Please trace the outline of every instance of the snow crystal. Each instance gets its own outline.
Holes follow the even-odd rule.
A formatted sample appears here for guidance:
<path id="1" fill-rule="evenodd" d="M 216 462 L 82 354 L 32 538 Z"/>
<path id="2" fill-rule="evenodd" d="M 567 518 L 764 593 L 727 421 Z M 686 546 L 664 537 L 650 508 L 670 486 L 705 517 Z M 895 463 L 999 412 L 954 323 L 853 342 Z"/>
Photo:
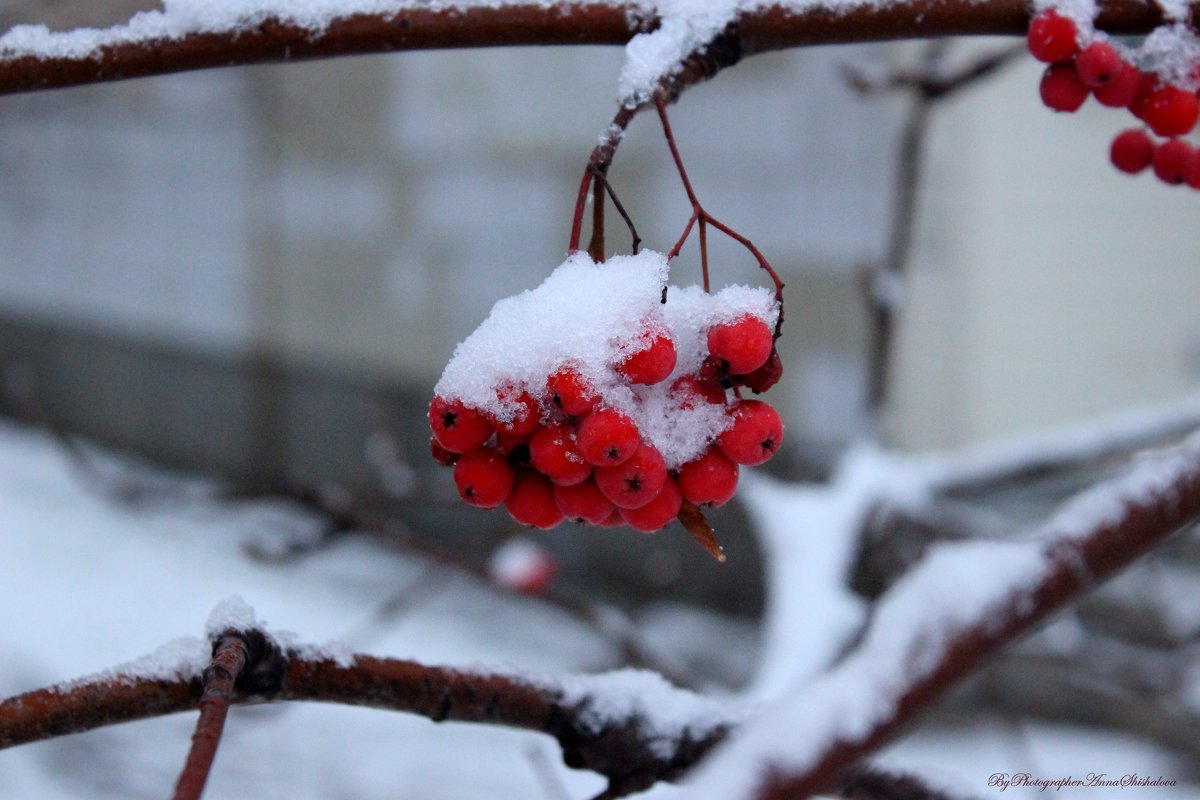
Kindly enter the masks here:
<path id="1" fill-rule="evenodd" d="M 699 455 L 729 423 L 722 406 L 698 402 L 685 409 L 669 395 L 674 378 L 697 371 L 705 357 L 707 328 L 751 313 L 773 326 L 779 313 L 773 294 L 767 289 L 733 285 L 711 295 L 696 287 L 667 287 L 668 264 L 665 255 L 647 250 L 637 255 L 618 256 L 597 265 L 583 252 L 574 253 L 537 287 L 496 303 L 487 319 L 457 348 L 435 388 L 435 394 L 485 411 L 502 420 L 510 420 L 519 408 L 512 391 L 500 396 L 497 390 L 508 386 L 523 387 L 536 397 L 545 396 L 547 375 L 566 365 L 573 367 L 596 388 L 605 403 L 634 418 L 645 439 L 661 452 L 669 468 L 675 468 Z M 676 369 L 667 380 L 652 386 L 629 386 L 614 370 L 624 351 L 644 332 L 669 331 L 677 352 Z M 667 288 L 667 302 L 662 302 L 663 287 Z"/>
<path id="2" fill-rule="evenodd" d="M 733 724 L 740 715 L 718 701 L 675 687 L 655 671 L 627 669 L 594 676 L 576 676 L 563 679 L 560 684 L 564 705 L 577 708 L 582 726 L 594 734 L 609 726 L 635 725 L 639 735 L 645 739 L 651 752 L 658 757 L 670 758 L 684 738 L 700 738 L 716 728 Z"/>
<path id="3" fill-rule="evenodd" d="M 132 661 L 117 665 L 107 670 L 59 685 L 55 688 L 65 691 L 84 684 L 100 682 L 122 683 L 137 680 L 185 680 L 200 676 L 211 660 L 212 647 L 211 643 L 196 637 L 180 637 L 160 646 L 152 652 Z"/>
<path id="4" fill-rule="evenodd" d="M 206 632 L 210 639 L 214 639 L 222 633 L 229 630 L 238 631 L 247 631 L 261 628 L 256 620 L 254 610 L 237 594 L 218 603 L 211 612 L 206 623 Z"/>

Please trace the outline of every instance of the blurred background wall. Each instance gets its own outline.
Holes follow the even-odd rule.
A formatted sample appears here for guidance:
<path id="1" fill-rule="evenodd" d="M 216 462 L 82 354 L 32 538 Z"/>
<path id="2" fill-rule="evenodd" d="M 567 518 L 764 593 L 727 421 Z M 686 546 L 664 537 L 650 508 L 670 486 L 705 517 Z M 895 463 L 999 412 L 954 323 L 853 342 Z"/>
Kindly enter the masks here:
<path id="1" fill-rule="evenodd" d="M 453 507 L 447 474 L 427 475 L 425 405 L 443 364 L 496 300 L 537 284 L 563 258 L 578 178 L 587 155 L 613 112 L 620 48 L 547 48 L 402 54 L 197 73 L 0 99 L 0 412 L 82 434 L 165 463 L 267 487 L 286 481 L 337 483 L 356 492 L 446 500 L 418 520 L 439 529 L 504 527 L 499 517 Z M 1125 122 L 1092 106 L 1072 118 L 1053 115 L 1037 101 L 1038 67 L 1026 57 L 933 112 L 912 266 L 884 423 L 885 438 L 905 449 L 950 448 L 1190 391 L 1200 377 L 1200 276 L 1192 232 L 1198 195 L 1119 175 L 1107 165 L 1107 141 Z M 794 479 L 819 475 L 859 427 L 867 367 L 862 274 L 885 254 L 902 97 L 860 97 L 843 80 L 846 63 L 882 75 L 891 64 L 915 63 L 915 45 L 807 49 L 757 57 L 688 92 L 672 113 L 683 156 L 707 209 L 756 241 L 788 282 L 784 383 L 771 394 L 789 426 L 789 450 L 775 470 Z M 610 176 L 648 247 L 667 250 L 687 220 L 688 209 L 654 117 L 635 121 Z M 106 24 L 124 19 L 138 4 L 0 2 L 0 23 Z M 756 266 L 738 247 L 716 240 L 716 282 L 761 282 Z M 699 280 L 694 243 L 675 266 L 674 283 Z M 976 40 L 953 48 L 959 61 L 997 47 L 1000 42 Z M 629 246 L 622 227 L 611 224 L 609 247 Z M 398 467 L 380 481 L 382 461 Z"/>

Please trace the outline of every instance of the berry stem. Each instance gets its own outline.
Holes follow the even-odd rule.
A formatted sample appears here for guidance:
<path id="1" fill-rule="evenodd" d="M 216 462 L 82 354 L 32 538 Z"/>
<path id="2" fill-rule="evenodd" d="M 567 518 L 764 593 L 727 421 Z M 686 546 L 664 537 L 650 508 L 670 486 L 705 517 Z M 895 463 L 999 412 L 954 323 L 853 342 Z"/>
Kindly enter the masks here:
<path id="1" fill-rule="evenodd" d="M 637 106 L 621 105 L 600 142 L 590 155 L 582 178 L 577 198 L 568 248 L 569 253 L 578 252 L 582 231 L 582 225 L 588 190 L 591 186 L 593 177 L 597 178 L 598 186 L 607 184 L 605 176 L 626 129 L 639 110 Z M 602 252 L 603 234 L 603 189 L 597 189 L 595 203 L 598 209 L 593 211 L 593 223 L 600 231 L 598 237 L 595 228 L 589 250 L 593 253 L 595 244 L 599 243 Z"/>
<path id="2" fill-rule="evenodd" d="M 654 101 L 662 126 L 664 134 L 683 187 L 692 206 L 692 214 L 679 240 L 667 255 L 669 260 L 677 256 L 695 224 L 699 221 L 701 258 L 705 290 L 709 289 L 709 280 L 707 264 L 707 249 L 706 226 L 711 225 L 747 249 L 774 282 L 776 299 L 781 306 L 774 337 L 779 337 L 783 320 L 783 291 L 784 284 L 767 259 L 749 239 L 722 223 L 706 211 L 700 203 L 694 191 L 681 158 L 666 111 L 666 101 L 661 93 L 656 95 Z"/>

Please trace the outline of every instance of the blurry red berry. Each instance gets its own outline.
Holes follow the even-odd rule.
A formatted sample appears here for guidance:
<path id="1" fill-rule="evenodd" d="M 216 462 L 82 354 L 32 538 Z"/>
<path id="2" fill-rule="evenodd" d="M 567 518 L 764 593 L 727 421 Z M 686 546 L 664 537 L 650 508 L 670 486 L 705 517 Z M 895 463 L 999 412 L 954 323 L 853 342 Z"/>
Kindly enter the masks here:
<path id="1" fill-rule="evenodd" d="M 494 551 L 488 561 L 488 569 L 492 578 L 497 584 L 522 593 L 533 595 L 544 594 L 550 587 L 559 573 L 559 564 L 553 553 L 529 539 L 521 538 L 508 541 Z"/>
<path id="2" fill-rule="evenodd" d="M 628 354 L 616 369 L 629 383 L 649 385 L 658 383 L 666 379 L 676 367 L 677 355 L 673 340 L 665 333 L 645 334 L 639 338 L 638 349 Z"/>
<path id="3" fill-rule="evenodd" d="M 1052 110 L 1070 113 L 1077 111 L 1085 102 L 1090 92 L 1089 88 L 1081 80 L 1072 63 L 1053 63 L 1045 69 L 1040 86 L 1040 92 L 1043 103 Z"/>
<path id="4" fill-rule="evenodd" d="M 661 490 L 652 500 L 636 509 L 620 509 L 621 516 L 629 526 L 641 532 L 650 533 L 660 530 L 677 517 L 682 504 L 683 497 L 676 481 L 668 477 Z"/>
<path id="5" fill-rule="evenodd" d="M 661 490 L 667 478 L 667 471 L 662 455 L 653 447 L 647 444 L 641 444 L 633 455 L 620 464 L 609 467 L 598 467 L 595 472 L 595 481 L 601 492 L 619 508 L 629 509 L 638 508 L 650 502 Z"/>
<path id="6" fill-rule="evenodd" d="M 719 507 L 732 498 L 736 491 L 740 468 L 716 447 L 711 447 L 698 458 L 681 466 L 679 470 L 679 485 L 684 497 L 698 506 Z"/>
<path id="7" fill-rule="evenodd" d="M 1178 139 L 1171 139 L 1159 145 L 1155 150 L 1152 162 L 1155 175 L 1164 182 L 1173 185 L 1179 185 L 1188 181 L 1192 176 L 1196 168 L 1197 156 L 1196 150 L 1185 141 Z"/>
<path id="8" fill-rule="evenodd" d="M 612 512 L 607 519 L 596 524 L 600 527 L 608 529 L 622 527 L 625 525 L 625 521 L 619 509 L 614 506 Z"/>
<path id="9" fill-rule="evenodd" d="M 431 455 L 434 460 L 443 465 L 448 466 L 453 466 L 460 456 L 460 454 L 448 450 L 440 445 L 435 437 L 431 437 L 430 444 Z"/>
<path id="10" fill-rule="evenodd" d="M 1117 108 L 1124 108 L 1130 105 L 1138 91 L 1142 78 L 1142 74 L 1138 68 L 1127 62 L 1123 61 L 1111 81 L 1104 85 L 1093 89 L 1093 94 L 1102 106 Z"/>
<path id="11" fill-rule="evenodd" d="M 451 452 L 462 453 L 476 449 L 489 439 L 493 429 L 486 417 L 475 409 L 467 407 L 459 400 L 449 400 L 436 395 L 430 404 L 428 415 L 433 436 L 442 447 Z"/>
<path id="12" fill-rule="evenodd" d="M 1192 173 L 1187 182 L 1187 185 L 1191 188 L 1196 189 L 1200 189 L 1200 157 L 1198 157 L 1196 165 Z"/>
<path id="13" fill-rule="evenodd" d="M 549 480 L 532 469 L 523 468 L 518 470 L 512 490 L 504 502 L 504 506 L 512 518 L 519 523 L 542 529 L 549 529 L 555 527 L 565 519 L 555 502 L 552 485 Z"/>
<path id="14" fill-rule="evenodd" d="M 577 416 L 591 412 L 598 400 L 598 396 L 589 383 L 573 367 L 565 366 L 550 374 L 547 380 L 547 388 L 552 404 L 568 415 Z"/>
<path id="15" fill-rule="evenodd" d="M 1146 111 L 1152 96 L 1161 86 L 1158 76 L 1152 72 L 1139 72 L 1139 82 L 1128 105 L 1130 112 L 1136 117 L 1144 121 Z"/>
<path id="16" fill-rule="evenodd" d="M 781 445 L 783 438 L 783 425 L 778 413 L 766 402 L 755 400 L 742 400 L 732 409 L 733 425 L 718 437 L 718 445 L 725 455 L 738 464 L 753 466 L 763 463 L 771 458 Z"/>
<path id="17" fill-rule="evenodd" d="M 1131 174 L 1136 174 L 1147 168 L 1151 163 L 1155 149 L 1152 139 L 1142 129 L 1128 129 L 1117 135 L 1113 140 L 1110 151 L 1110 157 L 1113 164 L 1120 171 Z"/>
<path id="18" fill-rule="evenodd" d="M 1035 58 L 1046 63 L 1064 62 L 1071 59 L 1079 49 L 1077 39 L 1079 33 L 1073 20 L 1059 14 L 1051 8 L 1038 14 L 1032 19 L 1027 34 L 1028 48 Z"/>
<path id="19" fill-rule="evenodd" d="M 783 366 L 777 350 L 773 347 L 767 361 L 759 368 L 741 378 L 741 384 L 749 388 L 757 394 L 763 393 L 778 383 L 782 376 Z"/>
<path id="20" fill-rule="evenodd" d="M 593 465 L 585 461 L 577 450 L 575 432 L 569 424 L 557 423 L 540 428 L 529 441 L 530 459 L 533 466 L 557 484 L 564 485 L 572 485 L 585 481 L 592 471 Z"/>
<path id="21" fill-rule="evenodd" d="M 557 505 L 568 519 L 596 524 L 600 524 L 611 517 L 615 510 L 615 506 L 600 490 L 593 479 L 587 479 L 580 483 L 570 486 L 555 485 L 554 494 Z"/>
<path id="22" fill-rule="evenodd" d="M 512 455 L 521 448 L 527 448 L 532 435 L 526 433 L 520 434 L 514 434 L 498 431 L 496 437 L 496 446 L 498 450 L 506 455 Z M 527 460 L 527 454 L 516 460 Z"/>
<path id="23" fill-rule="evenodd" d="M 1187 134 L 1194 128 L 1200 116 L 1200 103 L 1194 94 L 1176 86 L 1164 85 L 1155 90 L 1148 98 L 1143 115 L 1144 120 L 1157 135 L 1165 137 L 1180 136 Z"/>
<path id="24" fill-rule="evenodd" d="M 1112 82 L 1122 68 L 1124 62 L 1115 48 L 1106 42 L 1094 42 L 1082 50 L 1076 57 L 1076 69 L 1081 80 L 1088 86 L 1094 89 L 1105 86 Z"/>
<path id="25" fill-rule="evenodd" d="M 454 466 L 454 478 L 460 497 L 468 504 L 482 508 L 495 508 L 505 501 L 513 487 L 515 474 L 504 455 L 492 448 L 481 448 L 462 455 Z"/>
<path id="26" fill-rule="evenodd" d="M 764 364 L 769 356 L 773 345 L 772 331 L 766 323 L 757 317 L 747 313 L 736 320 L 712 327 L 707 333 L 707 344 L 709 352 L 713 355 L 723 359 L 728 363 L 730 372 L 734 374 L 745 374 L 751 372 Z"/>
<path id="27" fill-rule="evenodd" d="M 636 425 L 629 417 L 614 409 L 605 408 L 594 412 L 582 420 L 579 426 L 576 438 L 576 445 L 579 452 L 587 462 L 599 466 L 609 466 L 619 464 L 634 454 L 641 441 L 640 433 Z"/>

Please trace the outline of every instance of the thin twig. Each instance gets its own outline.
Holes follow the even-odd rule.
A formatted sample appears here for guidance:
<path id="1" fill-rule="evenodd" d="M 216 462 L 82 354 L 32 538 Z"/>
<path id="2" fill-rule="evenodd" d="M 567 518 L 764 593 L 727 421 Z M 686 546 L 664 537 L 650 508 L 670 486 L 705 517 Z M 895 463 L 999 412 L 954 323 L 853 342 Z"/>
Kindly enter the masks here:
<path id="1" fill-rule="evenodd" d="M 203 676 L 203 690 L 199 703 L 199 715 L 188 756 L 175 788 L 174 800 L 199 800 L 208 778 L 220 741 L 228 711 L 234 695 L 234 685 L 246 664 L 248 656 L 246 642 L 239 634 L 221 636 L 216 643 L 211 663 Z"/>

